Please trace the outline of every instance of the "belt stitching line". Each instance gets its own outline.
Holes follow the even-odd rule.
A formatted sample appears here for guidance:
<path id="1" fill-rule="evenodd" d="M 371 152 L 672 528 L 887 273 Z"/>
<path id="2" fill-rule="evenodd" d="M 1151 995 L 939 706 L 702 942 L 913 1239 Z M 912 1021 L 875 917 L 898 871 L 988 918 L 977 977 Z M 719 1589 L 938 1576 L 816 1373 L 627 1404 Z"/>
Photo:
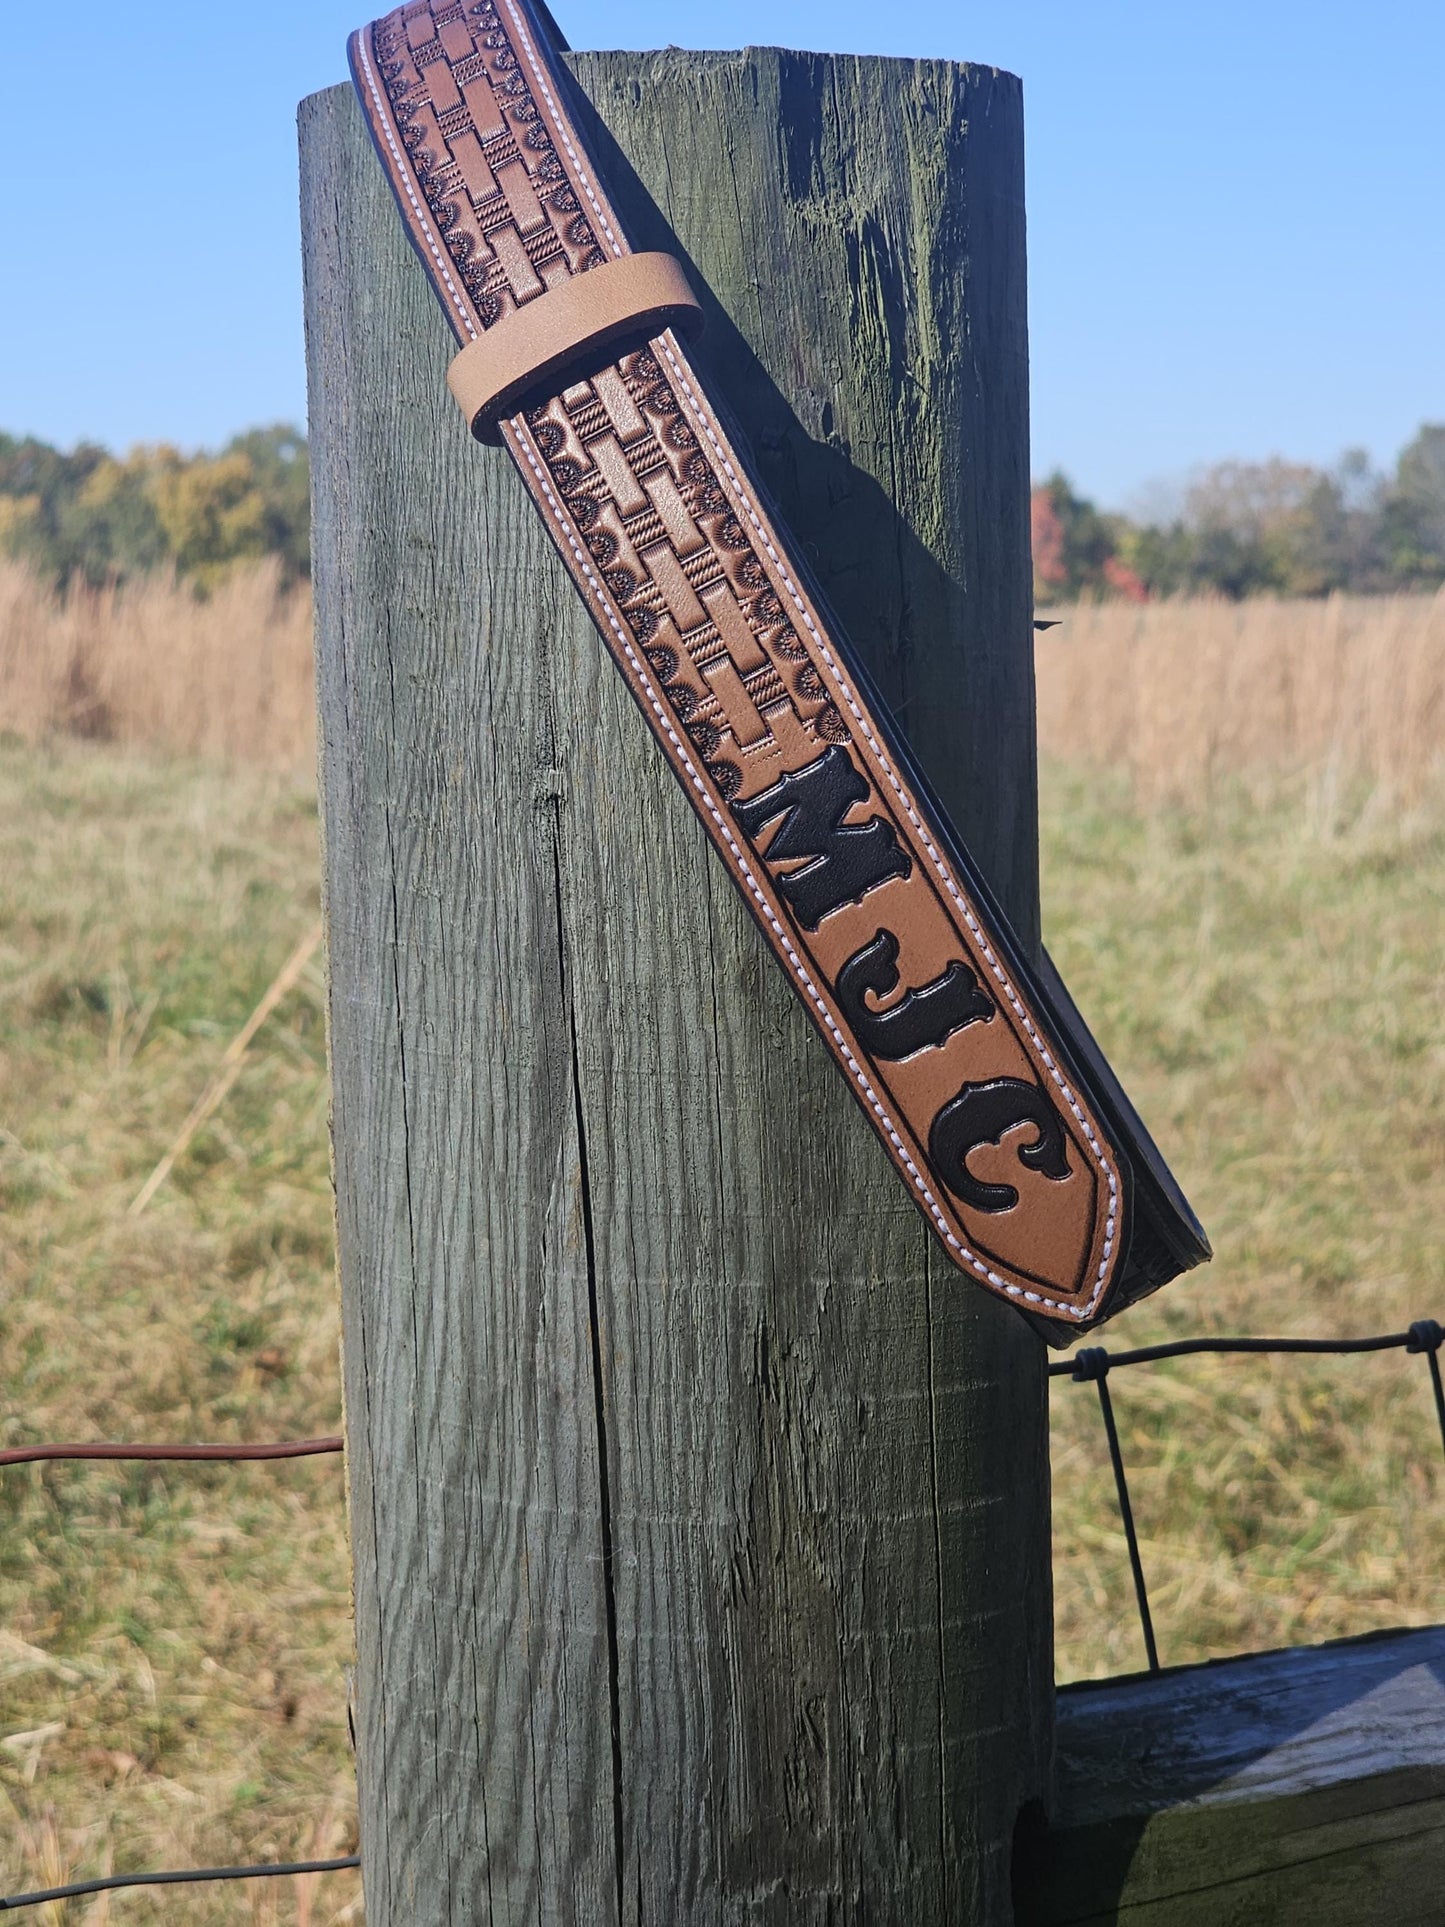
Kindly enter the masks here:
<path id="1" fill-rule="evenodd" d="M 386 143 L 397 165 L 398 175 L 446 286 L 470 338 L 476 340 L 479 336 L 467 304 L 453 281 L 445 259 L 437 245 L 430 225 L 413 189 L 409 165 L 398 148 L 392 132 L 391 117 L 379 91 L 371 61 L 368 42 L 372 29 L 368 26 L 358 33 L 356 40 L 369 89 Z"/>
<path id="2" fill-rule="evenodd" d="M 621 257 L 625 250 L 613 230 L 604 207 L 592 185 L 581 157 L 571 138 L 567 120 L 551 92 L 547 74 L 536 53 L 523 15 L 513 0 L 504 1 L 515 23 L 526 55 L 551 114 L 554 125 L 572 162 L 578 179 L 612 247 L 614 255 Z"/>

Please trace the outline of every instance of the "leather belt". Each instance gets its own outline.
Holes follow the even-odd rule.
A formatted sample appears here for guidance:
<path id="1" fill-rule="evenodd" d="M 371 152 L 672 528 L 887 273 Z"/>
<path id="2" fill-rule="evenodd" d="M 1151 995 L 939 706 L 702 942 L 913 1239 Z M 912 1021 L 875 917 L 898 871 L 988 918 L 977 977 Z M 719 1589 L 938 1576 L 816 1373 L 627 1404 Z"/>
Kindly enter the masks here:
<path id="1" fill-rule="evenodd" d="M 929 1223 L 958 1267 L 1064 1342 L 1210 1254 L 1203 1232 L 1046 960 L 1031 962 L 913 762 L 723 424 L 683 340 L 700 319 L 696 299 L 672 257 L 632 251 L 574 124 L 551 18 L 523 0 L 410 0 L 350 40 L 354 83 L 407 232 L 461 343 L 448 380 L 474 432 L 508 447 L 615 661 L 724 864 Z"/>

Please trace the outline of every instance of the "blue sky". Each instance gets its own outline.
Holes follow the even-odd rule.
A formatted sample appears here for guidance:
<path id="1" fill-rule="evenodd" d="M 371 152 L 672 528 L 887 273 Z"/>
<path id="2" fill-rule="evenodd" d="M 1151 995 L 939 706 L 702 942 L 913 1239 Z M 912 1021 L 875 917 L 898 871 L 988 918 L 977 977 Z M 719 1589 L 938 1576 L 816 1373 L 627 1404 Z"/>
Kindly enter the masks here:
<path id="1" fill-rule="evenodd" d="M 1402 0 L 1347 6 L 1324 0 L 1216 0 L 1209 7 L 1077 0 L 898 0 L 865 8 L 854 0 L 731 0 L 727 8 L 669 7 L 656 0 L 557 0 L 555 11 L 577 46 L 773 43 L 845 51 L 936 55 L 998 64 L 1024 76 L 1028 141 L 1034 473 L 1062 465 L 1086 491 L 1115 506 L 1213 459 L 1281 454 L 1322 461 L 1355 444 L 1388 461 L 1422 419 L 1445 420 L 1445 164 L 1439 91 L 1445 67 L 1445 6 Z M 7 101 L 0 125 L 7 297 L 0 305 L 0 426 L 68 444 L 79 438 L 213 445 L 244 425 L 304 417 L 293 111 L 299 96 L 344 78 L 344 37 L 360 16 L 345 0 L 245 0 L 190 8 L 14 7 L 5 34 Z"/>

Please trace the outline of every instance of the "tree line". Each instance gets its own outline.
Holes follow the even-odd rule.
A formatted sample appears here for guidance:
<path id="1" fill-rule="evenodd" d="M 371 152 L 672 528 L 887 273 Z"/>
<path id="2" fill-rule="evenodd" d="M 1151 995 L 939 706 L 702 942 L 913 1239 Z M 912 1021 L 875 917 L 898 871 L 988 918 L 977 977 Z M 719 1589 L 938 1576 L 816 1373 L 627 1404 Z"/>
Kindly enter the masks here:
<path id="1" fill-rule="evenodd" d="M 41 441 L 0 433 L 0 552 L 26 561 L 57 583 L 80 578 L 96 585 L 167 566 L 205 590 L 236 564 L 275 556 L 289 580 L 309 573 L 309 473 L 305 438 L 294 428 L 280 425 L 245 431 L 216 452 L 186 455 L 167 445 L 138 447 L 121 458 L 92 443 L 64 453 Z"/>
<path id="2" fill-rule="evenodd" d="M 1195 475 L 1173 512 L 1153 519 L 1105 513 L 1075 491 L 1067 476 L 1057 472 L 1032 491 L 1032 518 L 1035 598 L 1039 606 L 1091 596 L 1148 600 L 1168 595 L 1212 594 L 1233 599 L 1263 594 L 1310 598 L 1335 592 L 1431 592 L 1445 584 L 1445 425 L 1424 425 L 1401 453 L 1391 474 L 1376 471 L 1363 451 L 1349 451 L 1330 469 L 1273 459 L 1262 463 L 1226 462 Z"/>
<path id="3" fill-rule="evenodd" d="M 1340 590 L 1362 593 L 1435 590 L 1445 584 L 1445 425 L 1425 425 L 1402 451 L 1391 473 L 1376 472 L 1363 452 L 1351 451 L 1329 469 L 1283 461 L 1222 463 L 1195 476 L 1172 513 L 1150 519 L 1102 512 L 1058 472 L 1032 490 L 1035 599 L 1040 606 L 1091 596 L 1142 600 L 1186 594 L 1317 596 Z M 167 445 L 141 447 L 120 458 L 92 443 L 65 453 L 39 440 L 0 433 L 0 553 L 20 557 L 52 580 L 100 583 L 167 566 L 205 591 L 236 563 L 276 557 L 289 581 L 309 573 L 309 478 L 306 441 L 298 429 L 280 425 L 240 433 L 217 452 L 186 455 Z"/>

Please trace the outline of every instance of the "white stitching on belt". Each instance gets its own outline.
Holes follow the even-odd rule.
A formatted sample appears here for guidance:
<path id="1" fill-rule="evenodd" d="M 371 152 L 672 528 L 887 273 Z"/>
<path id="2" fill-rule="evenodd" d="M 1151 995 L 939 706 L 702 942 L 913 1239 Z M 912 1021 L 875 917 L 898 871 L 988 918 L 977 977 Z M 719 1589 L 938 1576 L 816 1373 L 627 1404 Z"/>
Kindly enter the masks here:
<path id="1" fill-rule="evenodd" d="M 409 162 L 394 138 L 390 115 L 378 87 L 371 61 L 368 43 L 371 31 L 369 27 L 358 32 L 354 38 L 376 113 L 376 119 L 397 168 L 397 173 L 427 244 L 469 337 L 475 341 L 479 333 L 470 304 L 453 281 L 445 256 L 416 192 Z"/>
<path id="2" fill-rule="evenodd" d="M 606 209 L 588 176 L 583 160 L 571 138 L 569 125 L 551 91 L 545 69 L 538 59 L 523 15 L 513 0 L 504 0 L 522 41 L 527 59 L 546 103 L 556 132 L 560 137 L 573 166 L 577 180 L 601 225 L 614 254 L 620 257 L 626 251 L 611 226 Z"/>

